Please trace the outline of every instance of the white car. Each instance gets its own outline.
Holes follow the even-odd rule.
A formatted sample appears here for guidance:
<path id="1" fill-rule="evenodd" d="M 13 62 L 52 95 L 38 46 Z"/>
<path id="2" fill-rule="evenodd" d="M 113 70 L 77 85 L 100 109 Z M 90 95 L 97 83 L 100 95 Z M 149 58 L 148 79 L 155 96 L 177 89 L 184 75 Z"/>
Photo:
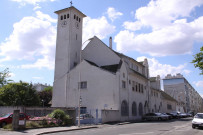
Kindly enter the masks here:
<path id="1" fill-rule="evenodd" d="M 201 127 L 203 127 L 203 113 L 197 113 L 194 117 L 194 119 L 192 121 L 192 128 Z"/>

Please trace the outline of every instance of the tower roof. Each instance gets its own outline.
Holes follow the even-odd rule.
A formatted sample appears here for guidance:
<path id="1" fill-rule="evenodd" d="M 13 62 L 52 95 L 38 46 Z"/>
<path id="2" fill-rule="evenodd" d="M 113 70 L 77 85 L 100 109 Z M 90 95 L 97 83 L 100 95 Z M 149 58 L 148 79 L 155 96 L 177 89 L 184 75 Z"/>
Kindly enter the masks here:
<path id="1" fill-rule="evenodd" d="M 62 12 L 70 10 L 75 10 L 79 13 L 84 17 L 86 17 L 85 13 L 84 15 L 83 13 L 73 6 L 70 7 L 56 11 L 53 13 L 60 14 Z"/>

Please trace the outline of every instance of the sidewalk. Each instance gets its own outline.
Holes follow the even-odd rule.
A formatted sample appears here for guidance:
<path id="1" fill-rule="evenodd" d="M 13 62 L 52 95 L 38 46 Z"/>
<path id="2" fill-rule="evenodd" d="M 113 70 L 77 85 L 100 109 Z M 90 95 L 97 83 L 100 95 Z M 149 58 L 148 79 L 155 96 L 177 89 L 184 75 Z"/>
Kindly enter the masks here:
<path id="1" fill-rule="evenodd" d="M 26 130 L 22 131 L 7 131 L 0 129 L 0 135 L 39 135 L 52 133 L 59 132 L 70 131 L 77 130 L 81 130 L 93 128 L 98 128 L 98 126 L 96 125 L 92 125 L 90 126 L 81 126 L 80 128 L 76 126 L 66 127 L 57 127 L 47 128 L 31 129 Z"/>

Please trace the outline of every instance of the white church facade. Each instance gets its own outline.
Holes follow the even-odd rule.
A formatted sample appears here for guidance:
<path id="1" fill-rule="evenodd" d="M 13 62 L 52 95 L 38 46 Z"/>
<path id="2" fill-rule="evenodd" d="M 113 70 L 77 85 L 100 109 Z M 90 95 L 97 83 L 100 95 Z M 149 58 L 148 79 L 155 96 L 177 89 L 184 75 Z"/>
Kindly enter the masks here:
<path id="1" fill-rule="evenodd" d="M 58 14 L 57 37 L 55 63 L 55 71 L 52 103 L 52 107 L 59 107 L 78 108 L 80 99 L 81 108 L 87 109 L 95 109 L 108 111 L 110 115 L 106 115 L 102 122 L 113 121 L 123 121 L 140 119 L 142 115 L 150 111 L 150 90 L 149 69 L 147 59 L 142 62 L 139 62 L 134 59 L 112 50 L 112 39 L 110 38 L 109 47 L 98 38 L 94 36 L 83 50 L 81 50 L 82 42 L 82 25 L 85 15 L 73 6 L 54 12 Z"/>

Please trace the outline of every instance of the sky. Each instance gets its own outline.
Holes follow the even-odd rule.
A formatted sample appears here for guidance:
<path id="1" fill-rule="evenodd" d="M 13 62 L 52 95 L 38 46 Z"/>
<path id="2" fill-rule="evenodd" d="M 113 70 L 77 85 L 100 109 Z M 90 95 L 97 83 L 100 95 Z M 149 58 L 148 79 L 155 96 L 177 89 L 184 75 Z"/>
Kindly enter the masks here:
<path id="1" fill-rule="evenodd" d="M 133 58 L 138 61 L 142 61 L 146 57 L 149 63 L 150 76 L 153 77 L 159 75 L 163 78 L 168 74 L 176 75 L 176 73 L 181 73 L 196 90 L 203 96 L 203 75 L 200 75 L 200 70 L 191 63 L 194 54 L 198 53 L 203 45 L 203 0 L 72 0 L 74 6 L 87 16 L 83 22 L 83 42 L 94 36 L 99 37 L 102 41 L 108 45 L 109 37 L 112 36 L 113 40 L 113 49 L 128 56 Z M 0 19 L 0 72 L 9 67 L 10 74 L 10 78 L 16 82 L 20 80 L 31 83 L 39 83 L 53 85 L 54 75 L 55 54 L 57 26 L 57 15 L 53 12 L 70 6 L 70 0 L 0 0 Z"/>

